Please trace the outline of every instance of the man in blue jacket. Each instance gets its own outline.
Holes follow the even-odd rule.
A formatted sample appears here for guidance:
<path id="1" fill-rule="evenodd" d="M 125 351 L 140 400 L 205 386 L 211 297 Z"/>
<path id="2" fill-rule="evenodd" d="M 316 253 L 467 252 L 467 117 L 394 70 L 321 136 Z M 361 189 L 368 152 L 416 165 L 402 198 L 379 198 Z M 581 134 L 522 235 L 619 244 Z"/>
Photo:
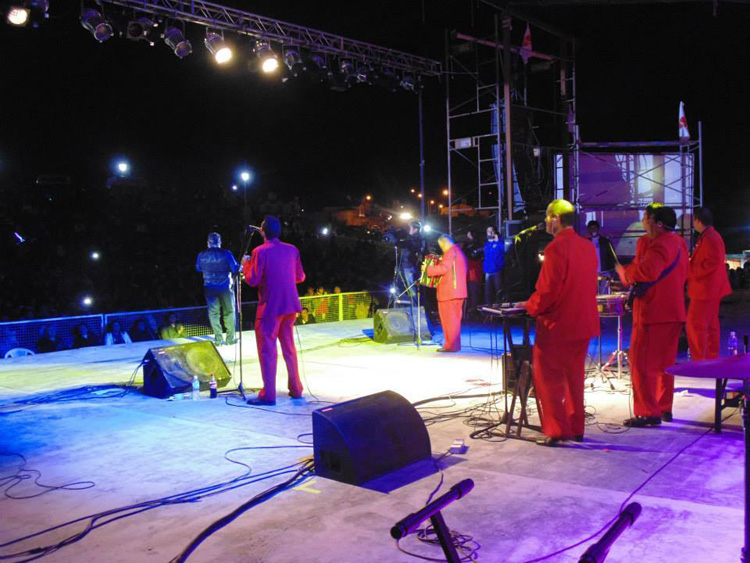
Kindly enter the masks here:
<path id="1" fill-rule="evenodd" d="M 204 293 L 207 304 L 209 320 L 215 336 L 215 345 L 224 345 L 224 340 L 220 320 L 223 311 L 224 326 L 227 330 L 226 342 L 229 346 L 235 343 L 235 310 L 232 279 L 232 275 L 238 273 L 239 265 L 230 251 L 221 249 L 221 235 L 214 232 L 208 235 L 207 249 L 199 253 L 196 263 L 196 270 L 203 274 L 204 284 Z"/>
<path id="2" fill-rule="evenodd" d="M 498 295 L 501 289 L 502 270 L 504 265 L 504 241 L 500 239 L 494 226 L 489 226 L 486 231 L 487 241 L 484 246 L 484 256 L 483 267 L 485 279 L 485 303 L 490 304 L 499 302 Z"/>

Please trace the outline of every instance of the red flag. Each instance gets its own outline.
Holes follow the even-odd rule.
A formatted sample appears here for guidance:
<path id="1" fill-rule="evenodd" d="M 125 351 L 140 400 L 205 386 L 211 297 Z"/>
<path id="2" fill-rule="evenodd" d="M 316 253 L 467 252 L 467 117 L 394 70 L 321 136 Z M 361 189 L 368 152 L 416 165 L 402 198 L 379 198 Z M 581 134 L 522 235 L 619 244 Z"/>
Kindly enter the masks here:
<path id="1" fill-rule="evenodd" d="M 530 57 L 533 50 L 532 45 L 532 41 L 530 28 L 528 24 L 527 24 L 522 43 L 520 51 L 520 55 L 525 65 L 527 63 Z"/>
<path id="2" fill-rule="evenodd" d="M 679 137 L 680 141 L 686 142 L 690 140 L 690 136 L 684 108 L 684 103 L 681 101 L 679 105 L 678 128 Z"/>

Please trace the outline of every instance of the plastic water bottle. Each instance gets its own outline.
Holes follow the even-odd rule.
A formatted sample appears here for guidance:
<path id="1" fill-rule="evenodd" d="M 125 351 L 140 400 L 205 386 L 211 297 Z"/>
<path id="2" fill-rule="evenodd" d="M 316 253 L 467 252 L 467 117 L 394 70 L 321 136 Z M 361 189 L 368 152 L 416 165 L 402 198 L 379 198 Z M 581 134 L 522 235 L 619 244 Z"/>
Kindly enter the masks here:
<path id="1" fill-rule="evenodd" d="M 209 386 L 210 392 L 210 398 L 214 399 L 217 398 L 217 382 L 215 376 L 216 375 L 212 373 Z"/>
<path id="2" fill-rule="evenodd" d="M 731 331 L 729 335 L 728 342 L 728 351 L 730 356 L 738 355 L 738 340 L 735 332 Z"/>
<path id="3" fill-rule="evenodd" d="M 198 375 L 194 375 L 192 382 L 192 400 L 199 400 L 200 396 L 200 382 L 197 376 Z"/>

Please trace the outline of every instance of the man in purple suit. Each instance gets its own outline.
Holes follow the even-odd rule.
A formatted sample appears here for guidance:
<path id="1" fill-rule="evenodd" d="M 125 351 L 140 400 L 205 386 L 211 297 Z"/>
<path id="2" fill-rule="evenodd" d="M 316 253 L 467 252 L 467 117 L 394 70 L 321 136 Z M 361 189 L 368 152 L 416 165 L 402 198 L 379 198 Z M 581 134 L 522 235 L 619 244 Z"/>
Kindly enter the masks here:
<path id="1" fill-rule="evenodd" d="M 258 287 L 258 305 L 255 324 L 255 334 L 264 387 L 256 398 L 248 399 L 248 404 L 259 405 L 276 405 L 277 339 L 280 343 L 288 374 L 288 388 L 290 398 L 301 398 L 303 390 L 299 375 L 293 328 L 297 314 L 301 312 L 301 305 L 295 285 L 305 281 L 305 274 L 303 270 L 298 249 L 294 245 L 280 242 L 281 224 L 278 218 L 266 215 L 260 230 L 264 243 L 253 250 L 250 257 L 243 257 L 242 268 L 245 281 L 251 286 Z"/>

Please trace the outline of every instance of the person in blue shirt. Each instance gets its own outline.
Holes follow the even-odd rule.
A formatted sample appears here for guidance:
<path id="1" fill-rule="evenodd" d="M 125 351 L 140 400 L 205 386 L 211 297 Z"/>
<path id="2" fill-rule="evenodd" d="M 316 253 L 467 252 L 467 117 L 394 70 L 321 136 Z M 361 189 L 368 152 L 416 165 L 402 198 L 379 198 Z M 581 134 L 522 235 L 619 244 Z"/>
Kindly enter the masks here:
<path id="1" fill-rule="evenodd" d="M 208 236 L 207 249 L 199 253 L 196 263 L 196 270 L 203 274 L 204 286 L 204 293 L 207 304 L 209 320 L 214 333 L 216 345 L 223 345 L 224 341 L 220 319 L 222 318 L 227 331 L 226 344 L 231 345 L 235 343 L 235 307 L 233 291 L 233 276 L 239 272 L 239 265 L 230 251 L 221 248 L 221 237 L 219 233 L 212 232 Z"/>
<path id="2" fill-rule="evenodd" d="M 484 257 L 483 266 L 485 281 L 485 292 L 484 290 L 485 303 L 490 304 L 499 302 L 498 294 L 501 290 L 502 271 L 504 264 L 504 242 L 498 235 L 496 228 L 493 226 L 489 226 L 486 231 L 487 241 L 484 246 Z"/>

